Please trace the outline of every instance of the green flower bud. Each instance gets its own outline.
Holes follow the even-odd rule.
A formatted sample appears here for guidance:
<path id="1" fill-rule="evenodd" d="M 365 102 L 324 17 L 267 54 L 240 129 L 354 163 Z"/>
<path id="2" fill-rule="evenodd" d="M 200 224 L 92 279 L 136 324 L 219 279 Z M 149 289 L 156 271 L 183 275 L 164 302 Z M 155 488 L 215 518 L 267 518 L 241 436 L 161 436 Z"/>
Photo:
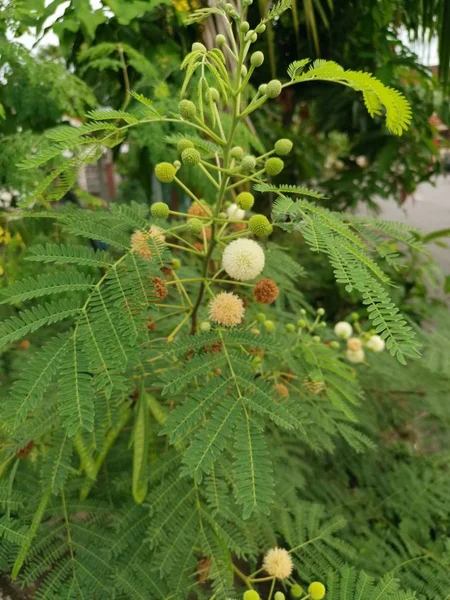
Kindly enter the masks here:
<path id="1" fill-rule="evenodd" d="M 250 210 L 252 207 L 254 203 L 254 195 L 249 192 L 241 192 L 236 198 L 236 203 L 238 207 L 244 210 Z"/>
<path id="2" fill-rule="evenodd" d="M 258 237 L 266 237 L 270 235 L 273 231 L 273 227 L 265 216 L 257 214 L 251 217 L 248 224 L 248 227 L 251 233 L 252 233 Z"/>
<path id="3" fill-rule="evenodd" d="M 163 183 L 169 183 L 173 181 L 176 173 L 175 167 L 171 164 L 166 162 L 162 162 L 155 166 L 155 174 L 158 180 Z"/>
<path id="4" fill-rule="evenodd" d="M 255 29 L 256 33 L 260 34 L 265 32 L 266 28 L 266 25 L 264 23 L 260 23 Z"/>
<path id="5" fill-rule="evenodd" d="M 297 325 L 299 328 L 303 328 L 306 327 L 306 321 L 302 319 L 300 319 L 299 321 L 298 319 Z"/>
<path id="6" fill-rule="evenodd" d="M 313 336 L 312 339 L 314 343 L 320 343 L 321 339 L 320 336 Z"/>
<path id="7" fill-rule="evenodd" d="M 206 53 L 207 49 L 206 48 L 203 44 L 198 42 L 194 42 L 192 45 L 191 49 L 194 53 L 194 51 L 199 51 L 203 53 Z"/>
<path id="8" fill-rule="evenodd" d="M 248 72 L 247 66 L 243 65 L 241 67 L 241 77 L 244 78 L 245 78 Z"/>
<path id="9" fill-rule="evenodd" d="M 283 169 L 284 167 L 284 163 L 280 158 L 276 157 L 271 157 L 266 161 L 265 166 L 265 170 L 268 175 L 275 176 L 279 174 Z"/>
<path id="10" fill-rule="evenodd" d="M 224 35 L 222 34 L 218 34 L 216 37 L 216 45 L 220 47 L 226 44 L 226 39 Z"/>
<path id="11" fill-rule="evenodd" d="M 200 330 L 203 332 L 209 332 L 211 329 L 211 325 L 209 321 L 203 321 L 200 325 Z"/>
<path id="12" fill-rule="evenodd" d="M 330 348 L 334 349 L 338 349 L 340 348 L 340 344 L 336 341 L 332 340 L 334 341 L 331 341 L 329 345 L 330 347 Z"/>
<path id="13" fill-rule="evenodd" d="M 249 30 L 246 35 L 244 39 L 246 40 L 244 41 L 249 41 L 252 35 L 255 33 L 254 30 Z"/>
<path id="14" fill-rule="evenodd" d="M 321 307 L 317 310 L 317 315 L 319 316 L 323 316 L 325 314 L 325 310 Z"/>
<path id="15" fill-rule="evenodd" d="M 219 102 L 220 96 L 219 91 L 215 88 L 209 88 L 207 92 L 208 97 L 214 102 Z"/>
<path id="16" fill-rule="evenodd" d="M 251 65 L 256 68 L 261 66 L 263 64 L 264 60 L 264 56 L 263 52 L 259 51 L 255 51 L 251 56 Z"/>
<path id="17" fill-rule="evenodd" d="M 232 148 L 230 152 L 231 157 L 237 160 L 242 160 L 244 152 L 242 148 L 238 146 L 236 146 Z"/>
<path id="18" fill-rule="evenodd" d="M 243 21 L 240 25 L 240 30 L 242 33 L 246 33 L 249 31 L 250 27 L 249 23 L 247 21 Z"/>
<path id="19" fill-rule="evenodd" d="M 156 218 L 160 218 L 163 219 L 168 217 L 169 213 L 169 207 L 166 203 L 162 202 L 156 202 L 151 206 L 151 210 L 150 211 L 152 216 Z"/>
<path id="20" fill-rule="evenodd" d="M 261 84 L 258 89 L 259 92 L 262 96 L 267 94 L 267 84 Z"/>
<path id="21" fill-rule="evenodd" d="M 267 85 L 267 94 L 269 98 L 276 98 L 281 93 L 282 89 L 282 85 L 280 81 L 278 80 L 271 80 Z"/>
<path id="22" fill-rule="evenodd" d="M 292 149 L 293 145 L 292 141 L 288 139 L 284 138 L 276 141 L 274 147 L 276 154 L 280 155 L 281 156 L 289 154 Z"/>
<path id="23" fill-rule="evenodd" d="M 176 271 L 177 270 L 181 267 L 181 261 L 177 258 L 172 258 L 172 269 Z"/>
<path id="24" fill-rule="evenodd" d="M 256 160 L 254 156 L 250 155 L 245 155 L 241 162 L 242 171 L 243 170 L 248 172 L 252 171 L 255 168 L 256 164 Z"/>
<path id="25" fill-rule="evenodd" d="M 201 158 L 201 156 L 199 152 L 194 148 L 186 148 L 182 153 L 181 158 L 183 163 L 187 165 L 194 165 L 198 164 Z"/>
<path id="26" fill-rule="evenodd" d="M 177 148 L 180 154 L 186 149 L 189 148 L 193 148 L 194 146 L 193 142 L 185 138 L 182 138 L 177 144 Z"/>
<path id="27" fill-rule="evenodd" d="M 173 163 L 173 166 L 178 170 L 181 166 L 181 162 L 179 160 L 175 160 Z"/>
<path id="28" fill-rule="evenodd" d="M 230 3 L 226 3 L 225 5 L 225 9 L 227 12 L 234 11 L 234 6 Z"/>
<path id="29" fill-rule="evenodd" d="M 306 309 L 302 308 L 303 309 L 299 309 L 301 310 L 299 311 L 301 315 L 306 315 L 306 311 L 307 313 Z"/>
<path id="30" fill-rule="evenodd" d="M 264 323 L 266 319 L 266 317 L 264 313 L 258 313 L 256 316 L 256 320 L 260 323 Z"/>
<path id="31" fill-rule="evenodd" d="M 255 43 L 256 42 L 258 37 L 256 32 L 252 32 L 254 33 L 250 36 L 250 39 L 251 43 Z"/>
<path id="32" fill-rule="evenodd" d="M 303 590 L 301 586 L 297 584 L 295 584 L 291 587 L 290 592 L 292 598 L 297 599 L 301 598 L 303 594 Z"/>
<path id="33" fill-rule="evenodd" d="M 203 228 L 203 224 L 201 220 L 197 218 L 192 218 L 188 220 L 187 225 L 188 230 L 193 234 L 197 235 L 200 234 Z"/>
<path id="34" fill-rule="evenodd" d="M 196 109 L 195 104 L 191 101 L 186 99 L 182 99 L 184 100 L 181 100 L 178 106 L 181 117 L 187 120 L 190 120 L 194 118 L 196 113 Z"/>
<path id="35" fill-rule="evenodd" d="M 221 212 L 218 214 L 218 218 L 221 219 L 227 219 L 228 221 L 228 217 L 227 213 L 223 212 Z"/>
<path id="36" fill-rule="evenodd" d="M 287 332 L 292 333 L 294 333 L 296 330 L 295 325 L 292 323 L 287 323 L 285 327 Z"/>
<path id="37" fill-rule="evenodd" d="M 276 327 L 273 321 L 269 320 L 267 320 L 264 322 L 264 326 L 266 330 L 268 333 L 272 333 L 275 331 Z"/>
<path id="38" fill-rule="evenodd" d="M 358 312 L 352 312 L 351 315 L 351 319 L 355 321 L 358 321 L 359 320 L 359 316 Z"/>
<path id="39" fill-rule="evenodd" d="M 244 600 L 260 600 L 260 595 L 254 590 L 246 590 L 248 591 L 244 592 L 243 599 Z"/>
<path id="40" fill-rule="evenodd" d="M 285 600 L 285 594 L 283 592 L 279 591 L 277 591 L 274 596 L 274 600 Z"/>
<path id="41" fill-rule="evenodd" d="M 308 590 L 308 592 L 310 596 L 311 600 L 321 600 L 325 597 L 326 591 L 326 589 L 324 585 L 320 582 L 313 582 L 309 585 Z"/>

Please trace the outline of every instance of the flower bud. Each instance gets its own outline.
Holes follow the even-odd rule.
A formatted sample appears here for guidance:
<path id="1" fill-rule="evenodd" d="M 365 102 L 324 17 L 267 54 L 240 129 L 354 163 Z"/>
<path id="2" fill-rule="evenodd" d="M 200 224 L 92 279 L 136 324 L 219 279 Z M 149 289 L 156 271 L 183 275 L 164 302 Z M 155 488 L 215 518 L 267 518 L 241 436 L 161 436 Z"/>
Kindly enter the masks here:
<path id="1" fill-rule="evenodd" d="M 230 152 L 231 157 L 237 160 L 242 160 L 244 152 L 242 148 L 238 146 L 236 146 L 232 148 Z"/>
<path id="2" fill-rule="evenodd" d="M 219 102 L 220 96 L 219 91 L 215 88 L 209 88 L 207 92 L 207 96 L 214 102 L 216 103 Z"/>
<path id="3" fill-rule="evenodd" d="M 263 96 L 267 94 L 267 84 L 261 84 L 258 89 L 259 93 Z"/>
<path id="4" fill-rule="evenodd" d="M 255 51 L 251 56 L 251 60 L 250 61 L 252 66 L 258 68 L 256 67 L 260 67 L 263 64 L 264 60 L 264 56 L 263 52 L 259 51 Z"/>
<path id="5" fill-rule="evenodd" d="M 300 319 L 299 321 L 298 319 L 297 325 L 299 328 L 303 328 L 306 327 L 306 321 L 302 319 Z"/>
<path id="6" fill-rule="evenodd" d="M 203 224 L 201 220 L 197 218 L 191 218 L 193 219 L 189 219 L 187 223 L 187 227 L 188 229 L 191 233 L 196 235 L 201 233 L 203 228 Z"/>
<path id="7" fill-rule="evenodd" d="M 218 34 L 216 37 L 216 45 L 220 47 L 226 44 L 226 39 L 224 35 L 222 34 Z"/>
<path id="8" fill-rule="evenodd" d="M 266 28 L 266 25 L 264 23 L 260 23 L 255 29 L 256 33 L 260 34 L 265 32 Z"/>
<path id="9" fill-rule="evenodd" d="M 191 101 L 186 99 L 182 99 L 184 100 L 181 100 L 178 106 L 181 117 L 187 120 L 190 120 L 194 118 L 196 113 L 196 109 L 195 104 Z"/>
<path id="10" fill-rule="evenodd" d="M 240 25 L 240 27 L 239 28 L 242 33 L 246 33 L 249 31 L 250 27 L 249 23 L 247 21 L 243 21 Z"/>
<path id="11" fill-rule="evenodd" d="M 275 176 L 279 174 L 283 169 L 284 167 L 284 163 L 280 158 L 276 157 L 271 157 L 266 161 L 265 166 L 265 170 L 268 175 Z"/>
<path id="12" fill-rule="evenodd" d="M 331 349 L 339 349 L 340 347 L 340 346 L 339 342 L 332 340 L 329 345 Z"/>
<path id="13" fill-rule="evenodd" d="M 246 34 L 244 39 L 246 40 L 244 41 L 250 41 L 251 38 L 254 33 L 255 33 L 254 30 L 249 30 Z"/>
<path id="14" fill-rule="evenodd" d="M 194 51 L 199 51 L 203 53 L 206 53 L 207 50 L 203 43 L 195 42 L 192 45 L 191 49 L 194 53 Z"/>
<path id="15" fill-rule="evenodd" d="M 271 80 L 267 85 L 267 94 L 269 98 L 276 98 L 281 93 L 282 89 L 282 85 L 280 81 L 278 80 Z"/>
<path id="16" fill-rule="evenodd" d="M 243 600 L 260 600 L 260 596 L 257 591 L 253 590 L 249 590 L 245 591 L 243 596 Z"/>
<path id="17" fill-rule="evenodd" d="M 250 37 L 250 39 L 249 37 L 251 43 L 255 43 L 256 42 L 258 37 L 256 32 L 253 32 Z"/>
<path id="18" fill-rule="evenodd" d="M 285 327 L 286 331 L 290 333 L 294 333 L 296 330 L 295 325 L 293 323 L 289 323 L 285 325 Z"/>
<path id="19" fill-rule="evenodd" d="M 172 268 L 174 271 L 178 270 L 181 266 L 181 261 L 177 258 L 172 258 Z"/>
<path id="20" fill-rule="evenodd" d="M 313 336 L 312 339 L 314 343 L 320 343 L 321 339 L 320 336 Z"/>
<path id="21" fill-rule="evenodd" d="M 292 141 L 288 139 L 284 138 L 277 140 L 274 145 L 274 148 L 277 155 L 283 156 L 289 154 L 292 149 L 293 145 Z"/>
<path id="22" fill-rule="evenodd" d="M 193 148 L 194 146 L 193 142 L 185 138 L 182 138 L 177 144 L 177 148 L 180 154 L 186 149 L 189 148 Z"/>
<path id="23" fill-rule="evenodd" d="M 273 321 L 269 320 L 267 320 L 264 322 L 264 326 L 266 330 L 268 333 L 272 333 L 275 331 L 276 327 Z"/>
<path id="24" fill-rule="evenodd" d="M 266 317 L 264 313 L 258 313 L 256 316 L 256 320 L 261 323 L 264 323 L 266 319 Z"/>
<path id="25" fill-rule="evenodd" d="M 277 591 L 274 596 L 274 600 L 286 600 L 285 594 L 282 592 L 281 591 Z"/>
<path id="26" fill-rule="evenodd" d="M 256 160 L 254 156 L 250 155 L 247 155 L 242 159 L 241 164 L 242 170 L 249 172 L 253 170 L 255 168 L 256 164 Z"/>
<path id="27" fill-rule="evenodd" d="M 179 160 L 175 160 L 173 163 L 173 165 L 177 171 L 181 166 L 181 162 Z"/>
<path id="28" fill-rule="evenodd" d="M 248 72 L 247 67 L 244 65 L 242 65 L 241 68 L 241 77 L 244 78 L 245 78 Z"/>
<path id="29" fill-rule="evenodd" d="M 182 161 L 184 164 L 193 166 L 199 163 L 201 156 L 199 152 L 194 148 L 187 148 L 182 152 L 181 157 Z"/>
<path id="30" fill-rule="evenodd" d="M 268 220 L 264 215 L 254 215 L 249 219 L 248 227 L 251 232 L 258 237 L 266 237 L 270 235 L 273 231 L 273 227 Z"/>
<path id="31" fill-rule="evenodd" d="M 209 332 L 211 329 L 211 325 L 209 321 L 203 321 L 200 325 L 200 330 L 203 332 Z"/>
<path id="32" fill-rule="evenodd" d="M 221 219 L 228 219 L 228 217 L 227 213 L 223 212 L 221 212 L 218 214 L 218 218 Z"/>
<path id="33" fill-rule="evenodd" d="M 320 582 L 313 582 L 309 585 L 308 590 L 308 592 L 310 596 L 311 600 L 321 600 L 325 597 L 326 591 L 326 589 L 324 585 Z"/>
<path id="34" fill-rule="evenodd" d="M 303 590 L 301 586 L 297 584 L 295 584 L 291 587 L 290 592 L 290 593 L 293 599 L 298 599 L 302 597 L 303 595 Z"/>
<path id="35" fill-rule="evenodd" d="M 156 202 L 151 206 L 151 210 L 150 211 L 152 216 L 156 218 L 160 218 L 163 219 L 168 217 L 169 213 L 169 207 L 166 203 L 162 202 Z"/>
<path id="36" fill-rule="evenodd" d="M 322 307 L 317 310 L 317 315 L 319 316 L 323 316 L 325 313 L 325 311 Z"/>
<path id="37" fill-rule="evenodd" d="M 166 162 L 162 162 L 155 166 L 155 174 L 158 180 L 163 183 L 171 183 L 174 179 L 176 172 L 175 167 L 171 164 Z"/>
<path id="38" fill-rule="evenodd" d="M 244 210 L 250 210 L 252 207 L 254 203 L 254 195 L 249 192 L 241 192 L 236 198 L 236 203 L 239 207 L 240 208 Z"/>

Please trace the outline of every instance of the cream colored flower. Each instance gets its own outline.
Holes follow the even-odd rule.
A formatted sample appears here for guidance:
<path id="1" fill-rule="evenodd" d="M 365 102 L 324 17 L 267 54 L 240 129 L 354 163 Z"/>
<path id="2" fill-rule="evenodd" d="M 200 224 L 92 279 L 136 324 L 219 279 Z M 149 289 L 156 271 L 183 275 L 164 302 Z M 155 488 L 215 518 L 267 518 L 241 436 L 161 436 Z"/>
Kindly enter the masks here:
<path id="1" fill-rule="evenodd" d="M 148 231 L 142 230 L 136 230 L 131 236 L 130 244 L 132 248 L 146 260 L 151 260 L 152 254 L 152 244 L 149 244 L 149 241 L 152 237 L 155 242 L 164 242 L 165 238 L 163 233 L 163 229 L 157 226 L 151 226 Z"/>
<path id="2" fill-rule="evenodd" d="M 241 209 L 236 203 L 232 203 L 227 209 L 227 214 L 229 219 L 232 220 L 244 220 L 245 216 L 245 210 Z"/>
<path id="3" fill-rule="evenodd" d="M 224 250 L 222 261 L 222 266 L 230 277 L 236 280 L 243 281 L 253 279 L 259 275 L 264 268 L 265 258 L 262 247 L 255 241 L 248 239 L 239 239 L 230 243 Z"/>
<path id="4" fill-rule="evenodd" d="M 235 294 L 227 292 L 221 292 L 213 298 L 209 305 L 209 314 L 212 321 L 220 325 L 227 326 L 235 326 L 241 323 L 244 313 L 244 308 L 243 301 Z"/>
<path id="5" fill-rule="evenodd" d="M 263 563 L 263 567 L 270 576 L 280 579 L 284 579 L 290 576 L 293 570 L 293 562 L 290 554 L 286 549 L 276 547 L 269 550 L 264 557 Z"/>
<path id="6" fill-rule="evenodd" d="M 377 335 L 373 335 L 366 343 L 366 347 L 376 353 L 381 352 L 385 349 L 385 342 L 381 337 Z"/>
<path id="7" fill-rule="evenodd" d="M 360 363 L 364 362 L 365 354 L 364 355 L 364 350 L 361 349 L 353 351 L 349 349 L 346 352 L 346 356 L 349 361 L 349 362 L 357 364 Z"/>
<path id="8" fill-rule="evenodd" d="M 334 330 L 335 334 L 339 337 L 346 340 L 350 338 L 353 332 L 353 329 L 350 323 L 344 321 L 340 321 L 342 322 L 339 322 L 335 325 Z"/>
<path id="9" fill-rule="evenodd" d="M 348 351 L 349 350 L 354 352 L 362 349 L 362 342 L 360 338 L 353 337 L 353 338 L 348 339 L 347 344 Z"/>

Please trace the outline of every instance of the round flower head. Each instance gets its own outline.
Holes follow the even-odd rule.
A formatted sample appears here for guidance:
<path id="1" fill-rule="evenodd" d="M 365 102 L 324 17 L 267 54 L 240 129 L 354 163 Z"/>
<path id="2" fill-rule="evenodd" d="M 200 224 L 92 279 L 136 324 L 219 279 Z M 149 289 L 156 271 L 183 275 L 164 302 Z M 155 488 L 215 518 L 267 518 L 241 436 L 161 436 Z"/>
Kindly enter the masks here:
<path id="1" fill-rule="evenodd" d="M 193 148 L 194 146 L 193 142 L 185 138 L 182 138 L 177 144 L 177 148 L 181 155 L 182 152 L 188 148 Z"/>
<path id="2" fill-rule="evenodd" d="M 311 600 L 321 600 L 325 597 L 326 591 L 326 589 L 324 585 L 320 582 L 313 582 L 309 585 L 308 590 L 308 592 L 310 596 Z"/>
<path id="3" fill-rule="evenodd" d="M 243 21 L 240 25 L 239 29 L 240 29 L 241 32 L 246 33 L 249 31 L 250 27 L 248 21 Z"/>
<path id="4" fill-rule="evenodd" d="M 351 324 L 347 322 L 343 321 L 342 321 L 340 322 L 339 322 L 335 325 L 334 330 L 335 334 L 339 337 L 346 340 L 350 338 L 353 332 L 353 329 Z"/>
<path id="5" fill-rule="evenodd" d="M 222 259 L 222 266 L 229 276 L 236 280 L 245 281 L 253 279 L 259 275 L 264 268 L 265 258 L 263 250 L 257 242 L 249 239 L 238 239 L 233 241 L 225 248 Z"/>
<path id="6" fill-rule="evenodd" d="M 230 151 L 230 153 L 231 157 L 237 160 L 242 160 L 244 153 L 243 149 L 239 146 L 234 146 Z"/>
<path id="7" fill-rule="evenodd" d="M 267 320 L 264 322 L 264 326 L 266 330 L 268 333 L 272 333 L 275 332 L 276 327 L 274 322 L 271 320 Z"/>
<path id="8" fill-rule="evenodd" d="M 266 237 L 270 235 L 273 231 L 273 227 L 268 220 L 264 215 L 255 215 L 250 218 L 248 225 L 249 229 L 252 233 L 258 237 Z"/>
<path id="9" fill-rule="evenodd" d="M 257 591 L 253 590 L 249 590 L 245 591 L 243 596 L 243 600 L 261 600 L 260 596 Z"/>
<path id="10" fill-rule="evenodd" d="M 196 235 L 200 233 L 202 233 L 201 232 L 203 228 L 203 224 L 201 220 L 195 217 L 190 219 L 189 219 L 187 223 L 187 227 L 190 232 Z"/>
<path id="11" fill-rule="evenodd" d="M 226 39 L 224 35 L 222 34 L 218 34 L 216 37 L 216 44 L 220 47 L 226 44 Z"/>
<path id="12" fill-rule="evenodd" d="M 256 164 L 256 160 L 254 156 L 250 155 L 245 155 L 247 156 L 244 156 L 241 162 L 241 166 L 243 170 L 249 172 L 253 170 L 255 168 Z"/>
<path id="13" fill-rule="evenodd" d="M 362 349 L 354 351 L 353 351 L 349 349 L 346 352 L 346 356 L 347 360 L 352 363 L 357 364 L 364 362 L 365 355 L 363 350 Z"/>
<path id="14" fill-rule="evenodd" d="M 191 50 L 194 51 L 199 51 L 203 53 L 205 53 L 207 50 L 205 46 L 201 43 L 197 42 L 194 42 L 192 45 Z"/>
<path id="15" fill-rule="evenodd" d="M 263 64 L 264 60 L 264 56 L 263 52 L 259 51 L 255 51 L 251 56 L 251 60 L 250 58 L 251 65 L 255 67 L 259 67 Z"/>
<path id="16" fill-rule="evenodd" d="M 195 165 L 199 163 L 201 156 L 199 152 L 194 148 L 187 148 L 182 152 L 181 157 L 183 163 L 189 165 Z"/>
<path id="17" fill-rule="evenodd" d="M 201 332 L 209 332 L 211 329 L 211 325 L 209 321 L 204 321 L 200 324 L 200 328 Z"/>
<path id="18" fill-rule="evenodd" d="M 207 96 L 211 101 L 216 103 L 219 102 L 220 96 L 219 92 L 216 88 L 210 87 L 207 92 Z"/>
<path id="19" fill-rule="evenodd" d="M 249 192 L 241 192 L 236 198 L 236 203 L 238 207 L 244 210 L 250 210 L 252 207 L 254 203 L 254 195 Z"/>
<path id="20" fill-rule="evenodd" d="M 162 202 L 155 202 L 151 207 L 151 215 L 156 218 L 161 218 L 163 219 L 168 217 L 169 213 L 169 207 L 166 203 Z"/>
<path id="21" fill-rule="evenodd" d="M 264 23 L 260 23 L 255 29 L 256 33 L 260 34 L 261 33 L 265 32 L 266 28 L 266 25 Z"/>
<path id="22" fill-rule="evenodd" d="M 298 584 L 294 584 L 291 588 L 290 591 L 292 598 L 297 599 L 301 598 L 303 595 L 303 591 L 302 587 Z"/>
<path id="23" fill-rule="evenodd" d="M 262 95 L 266 95 L 267 93 L 267 84 L 261 84 L 258 89 L 259 93 Z"/>
<path id="24" fill-rule="evenodd" d="M 282 592 L 281 591 L 277 591 L 274 596 L 274 600 L 286 600 L 285 594 Z"/>
<path id="25" fill-rule="evenodd" d="M 271 157 L 266 161 L 265 166 L 265 170 L 269 175 L 274 176 L 278 175 L 283 169 L 284 167 L 284 163 L 280 158 L 276 157 Z"/>
<path id="26" fill-rule="evenodd" d="M 276 141 L 274 147 L 276 154 L 281 156 L 289 154 L 292 149 L 293 145 L 292 141 L 288 139 L 283 138 Z"/>
<path id="27" fill-rule="evenodd" d="M 154 287 L 153 291 L 156 296 L 159 300 L 164 300 L 168 293 L 167 287 L 165 283 L 161 278 L 157 277 L 152 277 L 151 280 Z"/>
<path id="28" fill-rule="evenodd" d="M 284 579 L 290 576 L 293 570 L 293 561 L 288 551 L 282 548 L 275 547 L 269 550 L 264 557 L 263 563 L 263 567 L 269 575 L 278 579 Z"/>
<path id="29" fill-rule="evenodd" d="M 279 294 L 279 289 L 275 282 L 271 278 L 261 279 L 258 283 L 256 283 L 253 289 L 253 296 L 256 302 L 266 304 L 270 304 L 274 302 L 277 298 Z"/>
<path id="30" fill-rule="evenodd" d="M 196 113 L 196 108 L 194 103 L 193 102 L 186 99 L 182 99 L 184 100 L 181 100 L 178 106 L 181 117 L 188 120 L 193 119 Z"/>
<path id="31" fill-rule="evenodd" d="M 347 340 L 347 349 L 353 351 L 357 351 L 362 349 L 362 341 L 358 338 L 354 337 Z"/>
<path id="32" fill-rule="evenodd" d="M 163 234 L 163 230 L 159 227 L 152 225 L 149 231 L 139 230 L 135 231 L 131 236 L 130 245 L 141 257 L 147 260 L 151 260 L 152 254 L 152 244 L 148 242 L 152 237 L 157 242 L 164 242 L 165 238 Z"/>
<path id="33" fill-rule="evenodd" d="M 155 174 L 158 180 L 163 183 L 170 183 L 173 181 L 176 174 L 176 168 L 170 163 L 166 162 L 162 162 L 155 166 Z"/>
<path id="34" fill-rule="evenodd" d="M 266 92 L 269 98 L 274 98 L 278 96 L 281 92 L 282 88 L 282 83 L 278 80 L 275 79 L 270 81 L 267 85 L 267 92 Z"/>
<path id="35" fill-rule="evenodd" d="M 248 72 L 247 67 L 244 65 L 242 65 L 241 70 L 241 77 L 244 78 L 245 78 Z"/>
<path id="36" fill-rule="evenodd" d="M 232 203 L 227 209 L 227 214 L 229 219 L 232 220 L 237 220 L 239 221 L 244 219 L 245 217 L 245 210 L 242 210 L 236 203 Z"/>
<path id="37" fill-rule="evenodd" d="M 188 214 L 192 216 L 199 216 L 204 217 L 208 216 L 208 214 L 204 207 L 200 204 L 197 202 L 193 202 L 190 206 L 188 210 Z"/>
<path id="38" fill-rule="evenodd" d="M 213 298 L 209 305 L 209 313 L 211 321 L 223 326 L 235 326 L 241 323 L 244 313 L 244 308 L 243 301 L 235 294 L 227 292 L 221 292 Z"/>
<path id="39" fill-rule="evenodd" d="M 373 335 L 367 342 L 365 346 L 374 352 L 378 353 L 383 351 L 385 347 L 385 342 L 381 337 L 377 335 Z"/>

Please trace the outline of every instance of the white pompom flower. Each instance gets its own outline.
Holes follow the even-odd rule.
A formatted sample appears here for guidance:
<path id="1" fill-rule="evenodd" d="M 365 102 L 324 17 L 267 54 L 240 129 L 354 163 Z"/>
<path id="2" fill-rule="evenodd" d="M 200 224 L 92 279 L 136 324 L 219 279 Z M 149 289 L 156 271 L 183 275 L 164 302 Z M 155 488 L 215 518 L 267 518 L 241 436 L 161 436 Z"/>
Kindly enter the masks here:
<path id="1" fill-rule="evenodd" d="M 347 322 L 343 321 L 340 321 L 342 322 L 339 322 L 335 325 L 334 330 L 335 334 L 342 339 L 347 340 L 350 338 L 353 332 L 353 329 L 351 324 Z"/>
<path id="2" fill-rule="evenodd" d="M 264 267 L 265 261 L 264 251 L 258 243 L 249 239 L 237 239 L 232 242 L 225 248 L 222 259 L 222 266 L 229 276 L 234 279 L 240 281 L 245 281 L 253 279 L 261 273 Z"/>
<path id="3" fill-rule="evenodd" d="M 363 349 L 355 350 L 355 351 L 348 349 L 346 352 L 346 357 L 348 361 L 352 363 L 357 364 L 364 362 L 365 356 L 364 350 Z"/>
<path id="4" fill-rule="evenodd" d="M 385 348 L 385 342 L 381 337 L 377 335 L 372 335 L 366 344 L 366 347 L 374 352 L 378 353 L 383 351 Z"/>
<path id="5" fill-rule="evenodd" d="M 263 561 L 263 567 L 269 575 L 278 579 L 286 579 L 292 574 L 293 568 L 293 562 L 290 554 L 286 549 L 276 547 L 269 550 L 265 555 Z"/>
<path id="6" fill-rule="evenodd" d="M 244 220 L 246 215 L 245 210 L 241 209 L 236 203 L 232 203 L 227 209 L 227 214 L 229 219 L 232 220 L 240 220 L 238 221 Z"/>

